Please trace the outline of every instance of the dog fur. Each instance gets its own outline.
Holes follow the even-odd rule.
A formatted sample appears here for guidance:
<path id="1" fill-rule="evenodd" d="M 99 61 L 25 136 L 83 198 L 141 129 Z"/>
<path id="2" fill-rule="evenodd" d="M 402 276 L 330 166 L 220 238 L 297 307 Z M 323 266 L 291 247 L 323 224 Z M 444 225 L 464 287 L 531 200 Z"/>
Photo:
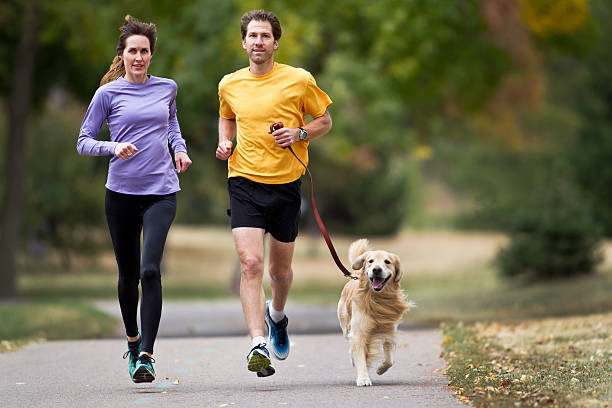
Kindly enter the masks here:
<path id="1" fill-rule="evenodd" d="M 361 239 L 352 243 L 349 249 L 349 261 L 359 279 L 347 282 L 343 289 L 338 305 L 338 317 L 344 336 L 350 343 L 349 352 L 352 364 L 357 368 L 356 385 L 361 386 L 373 385 L 367 371 L 374 361 L 382 359 L 377 369 L 377 374 L 382 375 L 393 365 L 393 356 L 397 326 L 403 315 L 413 304 L 406 301 L 400 286 L 402 275 L 399 256 L 383 250 L 371 250 L 369 240 Z"/>

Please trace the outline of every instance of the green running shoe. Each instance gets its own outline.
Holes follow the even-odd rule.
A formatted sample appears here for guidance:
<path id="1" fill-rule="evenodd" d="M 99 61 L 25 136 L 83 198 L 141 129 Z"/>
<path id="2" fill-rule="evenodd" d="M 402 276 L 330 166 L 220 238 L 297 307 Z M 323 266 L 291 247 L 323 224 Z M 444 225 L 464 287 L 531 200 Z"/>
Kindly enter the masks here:
<path id="1" fill-rule="evenodd" d="M 265 346 L 267 345 L 263 343 L 252 348 L 247 357 L 247 367 L 249 371 L 256 372 L 258 377 L 266 377 L 274 374 L 275 372 L 274 368 L 270 365 L 271 363 L 269 353 Z"/>
<path id="2" fill-rule="evenodd" d="M 136 364 L 136 367 L 132 377 L 135 383 L 150 382 L 154 381 L 155 377 L 155 372 L 152 365 L 155 361 L 153 358 L 145 354 L 140 355 Z"/>
<path id="3" fill-rule="evenodd" d="M 132 342 L 128 341 L 127 343 L 128 347 L 128 351 L 125 352 L 123 356 L 124 359 L 129 358 L 128 363 L 130 378 L 134 379 L 133 375 L 136 369 L 136 365 L 141 351 L 141 343 L 142 345 L 140 334 L 138 341 Z"/>

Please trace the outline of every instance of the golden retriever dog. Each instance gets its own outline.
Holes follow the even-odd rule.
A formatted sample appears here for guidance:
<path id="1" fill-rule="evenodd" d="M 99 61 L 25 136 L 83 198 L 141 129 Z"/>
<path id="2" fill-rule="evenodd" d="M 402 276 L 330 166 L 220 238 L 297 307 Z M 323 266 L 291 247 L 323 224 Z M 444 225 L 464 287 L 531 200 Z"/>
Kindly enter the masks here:
<path id="1" fill-rule="evenodd" d="M 371 250 L 369 240 L 361 239 L 351 243 L 349 250 L 349 261 L 358 276 L 358 280 L 350 280 L 344 287 L 338 305 L 338 317 L 344 336 L 351 343 L 349 352 L 353 366 L 357 369 L 356 386 L 372 386 L 368 371 L 374 361 L 381 360 L 376 373 L 382 376 L 393 364 L 393 356 L 397 327 L 404 313 L 411 307 L 412 303 L 406 302 L 400 284 L 402 273 L 399 256 L 383 250 Z"/>

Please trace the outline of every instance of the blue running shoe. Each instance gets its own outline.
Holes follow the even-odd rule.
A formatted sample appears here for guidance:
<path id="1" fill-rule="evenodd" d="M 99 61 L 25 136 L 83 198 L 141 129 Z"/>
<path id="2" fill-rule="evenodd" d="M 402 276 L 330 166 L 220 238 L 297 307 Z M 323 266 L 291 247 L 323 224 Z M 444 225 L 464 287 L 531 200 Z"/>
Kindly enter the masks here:
<path id="1" fill-rule="evenodd" d="M 135 383 L 150 382 L 154 381 L 155 377 L 155 372 L 152 365 L 155 361 L 153 358 L 145 354 L 139 356 L 134 373 L 132 377 Z"/>
<path id="2" fill-rule="evenodd" d="M 136 369 L 136 365 L 141 351 L 141 343 L 142 345 L 140 335 L 138 341 L 132 342 L 128 341 L 128 351 L 125 352 L 123 356 L 124 359 L 129 358 L 128 363 L 130 378 L 134 379 L 133 375 Z"/>
<path id="3" fill-rule="evenodd" d="M 275 372 L 274 368 L 270 365 L 271 363 L 269 353 L 265 346 L 267 345 L 263 343 L 252 348 L 247 357 L 247 367 L 249 371 L 257 372 L 257 377 L 266 377 L 274 374 Z"/>
<path id="4" fill-rule="evenodd" d="M 269 312 L 269 308 L 271 304 L 270 299 L 266 303 L 266 307 L 265 322 L 268 329 L 268 338 L 273 356 L 279 360 L 283 360 L 287 358 L 290 350 L 290 344 L 287 331 L 288 319 L 286 315 L 281 321 L 275 323 L 272 319 Z"/>

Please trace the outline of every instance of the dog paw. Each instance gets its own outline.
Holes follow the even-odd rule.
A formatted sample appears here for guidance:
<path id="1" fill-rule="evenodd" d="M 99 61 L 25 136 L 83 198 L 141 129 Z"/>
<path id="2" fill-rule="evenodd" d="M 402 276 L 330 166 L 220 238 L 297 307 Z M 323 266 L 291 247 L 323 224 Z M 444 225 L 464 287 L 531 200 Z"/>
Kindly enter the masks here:
<path id="1" fill-rule="evenodd" d="M 357 386 L 371 386 L 372 384 L 371 380 L 367 377 L 363 378 L 357 378 L 356 383 Z"/>
<path id="2" fill-rule="evenodd" d="M 380 375 L 384 374 L 392 365 L 391 363 L 382 363 L 377 369 L 377 374 Z"/>

